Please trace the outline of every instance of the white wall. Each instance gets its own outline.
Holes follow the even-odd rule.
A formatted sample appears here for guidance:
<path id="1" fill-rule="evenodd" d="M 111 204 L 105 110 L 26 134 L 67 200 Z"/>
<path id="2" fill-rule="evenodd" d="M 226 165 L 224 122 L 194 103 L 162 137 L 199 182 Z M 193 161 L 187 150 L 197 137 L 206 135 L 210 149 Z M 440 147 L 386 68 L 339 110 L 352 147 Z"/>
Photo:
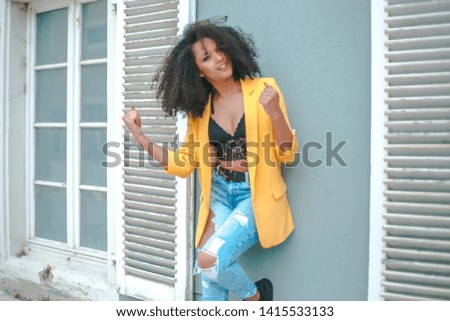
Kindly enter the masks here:
<path id="1" fill-rule="evenodd" d="M 0 262 L 4 261 L 6 254 L 5 246 L 6 236 L 6 231 L 4 221 L 5 205 L 5 191 L 6 193 L 5 184 L 5 147 L 6 149 L 5 140 L 5 109 L 4 107 L 6 99 L 5 94 L 5 69 L 7 65 L 5 62 L 6 34 L 7 21 L 6 20 L 8 6 L 5 0 L 0 0 L 0 72 L 0 125 Z"/>
<path id="2" fill-rule="evenodd" d="M 26 62 L 27 8 L 26 4 L 21 4 L 11 3 L 9 20 L 10 24 L 9 40 L 7 50 L 9 72 L 6 74 L 8 90 L 5 108 L 8 117 L 6 121 L 8 125 L 7 140 L 7 164 L 8 170 L 6 180 L 8 183 L 8 199 L 6 203 L 9 205 L 5 213 L 7 217 L 10 243 L 9 248 L 12 256 L 22 248 L 26 239 L 26 229 L 22 228 L 26 226 L 25 189 L 25 156 L 26 150 L 25 139 L 26 83 L 25 79 L 26 73 Z"/>
<path id="3" fill-rule="evenodd" d="M 25 115 L 25 90 L 26 50 L 26 4 L 12 3 L 8 0 L 0 0 L 0 68 L 1 72 L 0 89 L 1 104 L 0 125 L 0 146 L 1 150 L 0 167 L 0 229 L 1 233 L 0 242 L 0 255 L 3 260 L 19 251 L 25 242 L 25 233 L 21 232 L 11 233 L 11 229 L 15 226 L 26 226 L 25 215 L 24 189 L 25 179 L 25 125 L 24 121 Z"/>

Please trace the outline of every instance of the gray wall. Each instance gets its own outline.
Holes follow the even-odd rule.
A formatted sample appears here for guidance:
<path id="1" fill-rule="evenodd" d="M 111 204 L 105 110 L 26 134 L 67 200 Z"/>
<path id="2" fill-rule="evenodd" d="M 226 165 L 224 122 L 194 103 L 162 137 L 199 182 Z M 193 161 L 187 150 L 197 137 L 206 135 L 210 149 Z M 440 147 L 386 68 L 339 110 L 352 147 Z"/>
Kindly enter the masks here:
<path id="1" fill-rule="evenodd" d="M 239 260 L 254 280 L 267 276 L 274 282 L 274 300 L 366 300 L 368 285 L 370 127 L 370 0 L 342 0 L 338 1 L 322 0 L 197 0 L 197 20 L 217 16 L 228 16 L 228 24 L 241 27 L 244 31 L 252 34 L 259 50 L 261 67 L 263 76 L 274 76 L 284 94 L 292 126 L 296 128 L 301 148 L 311 142 L 317 142 L 324 146 L 320 151 L 312 147 L 308 156 L 310 161 L 324 160 L 320 166 L 312 167 L 302 156 L 300 166 L 285 170 L 289 198 L 297 228 L 289 239 L 278 247 L 266 250 L 256 246 Z M 334 158 L 331 166 L 326 166 L 325 158 L 326 132 L 332 132 L 332 149 L 341 141 L 347 141 L 338 153 L 348 165 L 341 167 Z"/>

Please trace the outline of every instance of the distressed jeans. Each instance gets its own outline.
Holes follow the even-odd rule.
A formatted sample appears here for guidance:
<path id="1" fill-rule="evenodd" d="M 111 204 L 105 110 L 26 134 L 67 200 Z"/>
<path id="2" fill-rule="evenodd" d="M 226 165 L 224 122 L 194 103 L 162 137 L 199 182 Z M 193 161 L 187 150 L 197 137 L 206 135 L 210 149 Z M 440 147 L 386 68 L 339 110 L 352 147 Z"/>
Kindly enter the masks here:
<path id="1" fill-rule="evenodd" d="M 214 215 L 215 232 L 200 250 L 205 252 L 215 257 L 217 261 L 213 267 L 206 269 L 199 268 L 202 274 L 202 289 L 203 293 L 202 300 L 209 301 L 226 301 L 229 297 L 229 291 L 241 299 L 247 298 L 256 294 L 256 287 L 236 260 L 242 254 L 258 242 L 258 237 L 255 222 L 249 181 L 243 182 L 228 182 L 214 170 L 213 174 L 210 207 Z"/>

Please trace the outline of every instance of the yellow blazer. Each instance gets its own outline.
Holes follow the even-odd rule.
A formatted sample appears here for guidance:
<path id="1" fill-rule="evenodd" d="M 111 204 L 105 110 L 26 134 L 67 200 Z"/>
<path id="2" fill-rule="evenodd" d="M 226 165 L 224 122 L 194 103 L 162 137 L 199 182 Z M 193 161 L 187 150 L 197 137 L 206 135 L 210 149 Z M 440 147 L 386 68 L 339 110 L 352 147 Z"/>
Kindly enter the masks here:
<path id="1" fill-rule="evenodd" d="M 283 153 L 279 148 L 274 137 L 271 120 L 258 100 L 261 93 L 264 89 L 264 81 L 276 89 L 280 96 L 280 106 L 289 125 L 284 99 L 274 79 L 270 78 L 247 78 L 241 82 L 244 104 L 248 169 L 249 173 L 252 201 L 257 229 L 261 246 L 267 248 L 280 244 L 287 238 L 294 228 L 291 211 L 286 195 L 286 185 L 280 170 L 281 163 L 290 163 L 294 161 L 298 145 L 294 130 L 290 127 L 293 135 L 292 148 Z M 209 100 L 201 118 L 193 119 L 188 116 L 188 126 L 186 135 L 183 145 L 176 151 L 168 151 L 168 165 L 165 169 L 167 173 L 186 178 L 198 166 L 201 190 L 200 205 L 195 242 L 197 248 L 206 226 L 209 213 L 212 170 L 212 165 L 209 158 L 209 139 L 208 128 L 211 110 L 210 102 Z"/>

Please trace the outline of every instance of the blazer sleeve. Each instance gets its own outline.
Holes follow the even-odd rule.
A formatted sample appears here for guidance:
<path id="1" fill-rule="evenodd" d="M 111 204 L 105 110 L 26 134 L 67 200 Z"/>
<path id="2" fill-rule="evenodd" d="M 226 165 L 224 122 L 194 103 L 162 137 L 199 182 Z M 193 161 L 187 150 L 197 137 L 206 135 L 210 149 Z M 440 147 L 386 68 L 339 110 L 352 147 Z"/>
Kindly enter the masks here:
<path id="1" fill-rule="evenodd" d="M 184 178 L 190 175 L 195 169 L 198 165 L 198 149 L 200 144 L 196 138 L 198 137 L 198 127 L 191 117 L 189 115 L 188 119 L 187 130 L 186 134 L 185 139 L 181 147 L 177 150 L 168 150 L 168 165 L 164 167 L 166 173 L 178 176 Z"/>
<path id="2" fill-rule="evenodd" d="M 294 162 L 298 148 L 298 141 L 296 135 L 296 130 L 292 128 L 289 121 L 286 107 L 283 95 L 276 82 L 273 78 L 271 85 L 276 89 L 279 94 L 280 100 L 280 107 L 287 123 L 291 131 L 292 135 L 292 144 L 291 148 L 284 151 L 281 150 L 277 144 L 275 144 L 275 151 L 276 157 L 278 162 L 285 163 L 290 163 Z"/>

